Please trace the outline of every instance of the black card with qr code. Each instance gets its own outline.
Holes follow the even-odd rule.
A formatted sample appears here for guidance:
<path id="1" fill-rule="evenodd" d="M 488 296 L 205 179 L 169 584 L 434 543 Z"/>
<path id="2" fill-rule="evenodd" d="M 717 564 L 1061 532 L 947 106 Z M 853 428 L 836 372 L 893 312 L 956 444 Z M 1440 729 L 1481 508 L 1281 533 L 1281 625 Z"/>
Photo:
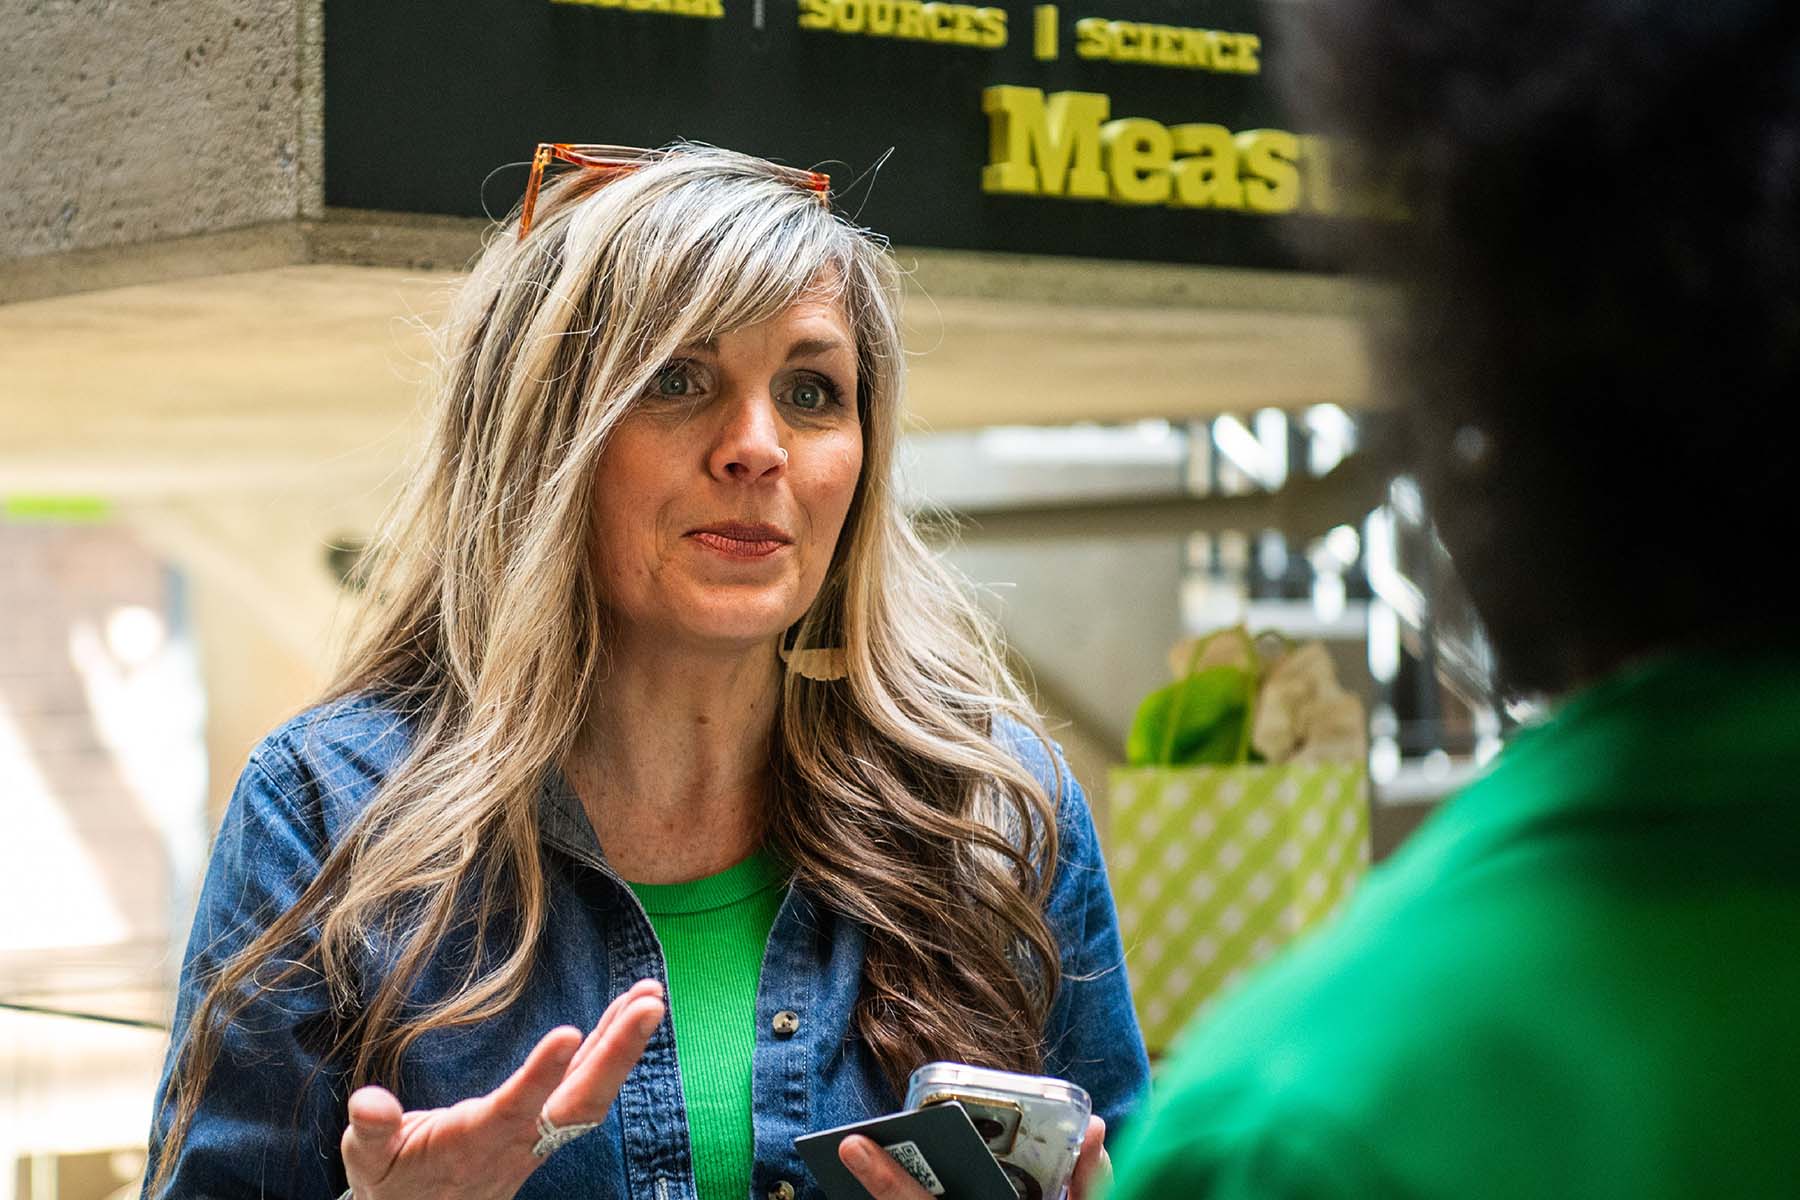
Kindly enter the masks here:
<path id="1" fill-rule="evenodd" d="M 960 1105 L 947 1103 L 838 1127 L 796 1138 L 794 1145 L 828 1200 L 873 1200 L 870 1194 L 838 1158 L 838 1144 L 853 1134 L 865 1135 L 887 1151 L 930 1195 L 948 1200 L 1017 1200 L 1017 1194 Z"/>

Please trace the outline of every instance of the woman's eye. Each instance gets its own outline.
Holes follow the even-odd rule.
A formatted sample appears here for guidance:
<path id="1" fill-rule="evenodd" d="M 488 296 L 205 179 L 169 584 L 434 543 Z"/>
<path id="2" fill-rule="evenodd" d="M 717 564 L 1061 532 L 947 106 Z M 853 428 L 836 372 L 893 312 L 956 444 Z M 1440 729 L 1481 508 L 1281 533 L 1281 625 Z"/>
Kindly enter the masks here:
<path id="1" fill-rule="evenodd" d="M 795 407 L 809 411 L 817 411 L 823 409 L 836 400 L 835 390 L 822 381 L 811 379 L 800 379 L 795 382 L 790 391 L 790 401 Z"/>
<path id="2" fill-rule="evenodd" d="M 657 394 L 669 397 L 687 397 L 695 390 L 691 376 L 686 366 L 673 366 L 664 369 L 657 374 L 653 387 Z"/>

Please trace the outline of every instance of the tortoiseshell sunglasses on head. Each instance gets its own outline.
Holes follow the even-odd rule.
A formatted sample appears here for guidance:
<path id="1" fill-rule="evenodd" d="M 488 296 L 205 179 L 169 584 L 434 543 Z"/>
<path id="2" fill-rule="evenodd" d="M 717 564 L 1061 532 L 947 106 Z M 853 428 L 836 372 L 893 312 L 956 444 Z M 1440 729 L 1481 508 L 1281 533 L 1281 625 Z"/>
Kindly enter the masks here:
<path id="1" fill-rule="evenodd" d="M 534 154 L 530 175 L 521 208 L 518 237 L 523 240 L 531 227 L 537 199 L 545 172 L 553 161 L 561 161 L 583 169 L 602 173 L 608 179 L 627 174 L 645 165 L 665 158 L 672 152 L 665 149 L 649 149 L 593 144 L 539 143 Z M 817 196 L 822 204 L 828 203 L 830 180 L 825 174 L 759 160 L 766 166 L 771 175 Z"/>

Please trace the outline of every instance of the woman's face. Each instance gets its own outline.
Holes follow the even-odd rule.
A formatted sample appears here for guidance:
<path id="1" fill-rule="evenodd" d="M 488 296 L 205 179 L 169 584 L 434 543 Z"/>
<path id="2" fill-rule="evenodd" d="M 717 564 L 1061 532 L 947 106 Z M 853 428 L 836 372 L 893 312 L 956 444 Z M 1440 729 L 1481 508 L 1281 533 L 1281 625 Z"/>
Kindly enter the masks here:
<path id="1" fill-rule="evenodd" d="M 766 322 L 685 347 L 662 368 L 629 414 L 616 426 L 599 461 L 595 497 L 601 580 L 610 607 L 626 637 L 652 636 L 725 650 L 768 641 L 800 617 L 820 590 L 855 490 L 862 464 L 856 347 L 851 329 L 835 303 L 802 300 Z"/>

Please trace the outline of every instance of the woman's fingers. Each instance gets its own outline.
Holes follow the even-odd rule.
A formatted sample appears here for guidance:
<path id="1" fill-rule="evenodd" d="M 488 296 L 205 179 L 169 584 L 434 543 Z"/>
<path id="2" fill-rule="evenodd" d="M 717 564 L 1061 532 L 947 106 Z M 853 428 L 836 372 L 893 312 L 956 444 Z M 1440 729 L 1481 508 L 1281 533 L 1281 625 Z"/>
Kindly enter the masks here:
<path id="1" fill-rule="evenodd" d="M 349 1124 L 343 1135 L 340 1148 L 344 1164 L 353 1181 L 365 1184 L 379 1182 L 389 1171 L 403 1141 L 403 1110 L 397 1098 L 383 1088 L 368 1085 L 353 1093 L 348 1102 Z"/>
<path id="2" fill-rule="evenodd" d="M 591 1036 L 578 1067 L 572 1067 L 543 1108 L 546 1115 L 557 1124 L 603 1120 L 624 1081 L 666 1014 L 659 984 L 635 986 L 602 1029 Z"/>
<path id="3" fill-rule="evenodd" d="M 601 1037 L 614 1019 L 617 1013 L 636 990 L 644 985 L 645 981 L 639 981 L 633 988 L 614 998 L 593 1028 L 586 1036 L 570 1065 L 571 1070 L 577 1069 L 585 1059 L 590 1056 Z"/>
<path id="4" fill-rule="evenodd" d="M 889 1155 L 867 1137 L 854 1135 L 839 1142 L 838 1153 L 840 1160 L 876 1200 L 931 1200 L 930 1194 Z"/>
<path id="5" fill-rule="evenodd" d="M 492 1111 L 503 1120 L 516 1123 L 523 1133 L 531 1130 L 546 1101 L 566 1075 L 569 1065 L 581 1043 L 580 1031 L 570 1026 L 562 1026 L 548 1032 L 532 1050 L 518 1070 L 487 1097 Z"/>
<path id="6" fill-rule="evenodd" d="M 455 1156 L 490 1155 L 504 1143 L 521 1147 L 519 1163 L 503 1166 L 511 1159 L 488 1160 L 496 1170 L 529 1172 L 529 1161 L 521 1151 L 537 1138 L 537 1120 L 541 1114 L 560 1124 L 600 1120 L 665 1014 L 661 984 L 643 980 L 614 1001 L 586 1039 L 573 1027 L 561 1026 L 544 1035 L 516 1071 L 492 1093 L 431 1113 L 406 1114 L 394 1095 L 378 1087 L 362 1088 L 349 1099 L 349 1124 L 342 1141 L 343 1161 L 353 1184 L 368 1187 L 389 1177 L 404 1147 L 410 1160 L 418 1151 Z M 433 1133 L 409 1139 L 409 1122 L 422 1118 Z M 497 1134 L 500 1143 L 486 1141 Z"/>
<path id="7" fill-rule="evenodd" d="M 1091 1116 L 1083 1138 L 1070 1188 L 1070 1200 L 1083 1200 L 1100 1194 L 1109 1186 L 1112 1174 L 1109 1157 L 1104 1147 L 1106 1128 L 1104 1121 L 1097 1116 Z"/>
<path id="8" fill-rule="evenodd" d="M 662 985 L 656 980 L 644 979 L 638 981 L 627 991 L 614 999 L 582 1044 L 570 1066 L 570 1072 L 577 1071 L 592 1053 L 620 1010 L 636 996 L 654 996 L 660 998 L 662 994 Z"/>

